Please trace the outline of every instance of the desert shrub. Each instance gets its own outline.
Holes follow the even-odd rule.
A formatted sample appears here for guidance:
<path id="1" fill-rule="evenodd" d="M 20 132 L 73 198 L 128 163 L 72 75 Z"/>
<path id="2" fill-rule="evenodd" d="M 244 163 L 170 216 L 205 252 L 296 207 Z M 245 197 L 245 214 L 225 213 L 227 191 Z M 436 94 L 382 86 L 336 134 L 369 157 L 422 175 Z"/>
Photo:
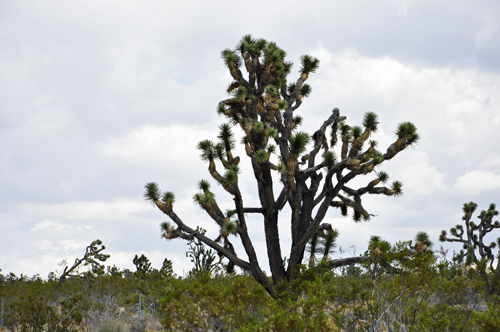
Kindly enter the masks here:
<path id="1" fill-rule="evenodd" d="M 127 332 L 129 331 L 127 327 L 123 324 L 118 322 L 111 322 L 111 321 L 103 324 L 99 327 L 98 332 Z"/>
<path id="2" fill-rule="evenodd" d="M 250 331 L 294 331 L 298 330 L 333 331 L 336 321 L 336 313 L 329 304 L 334 295 L 328 291 L 329 287 L 325 281 L 330 275 L 316 273 L 313 269 L 304 270 L 293 283 L 283 283 L 278 286 L 279 298 L 273 298 L 251 276 L 232 275 L 211 277 L 208 273 L 202 274 L 195 278 L 173 281 L 165 298 L 160 302 L 161 310 L 165 312 L 162 322 L 166 330 L 187 331 L 227 330 Z"/>
<path id="3" fill-rule="evenodd" d="M 7 307 L 5 318 L 5 326 L 14 332 L 37 331 L 45 331 L 45 329 L 52 332 L 77 332 L 77 326 L 82 322 L 82 314 L 77 310 L 76 303 L 79 299 L 63 299 L 56 304 L 48 303 L 47 299 L 39 296 L 29 294 L 25 297 L 23 296 L 11 302 Z"/>

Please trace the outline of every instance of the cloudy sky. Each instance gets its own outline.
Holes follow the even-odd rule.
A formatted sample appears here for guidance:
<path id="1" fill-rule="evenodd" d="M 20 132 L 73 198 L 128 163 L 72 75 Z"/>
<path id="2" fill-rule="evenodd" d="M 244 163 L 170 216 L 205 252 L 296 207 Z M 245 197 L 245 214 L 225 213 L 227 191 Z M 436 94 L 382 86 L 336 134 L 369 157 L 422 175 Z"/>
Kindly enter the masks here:
<path id="1" fill-rule="evenodd" d="M 475 201 L 482 211 L 490 203 L 500 203 L 500 1 L 447 0 L 272 1 L 70 0 L 5 0 L 0 2 L 0 268 L 5 272 L 46 275 L 60 268 L 58 264 L 62 259 L 75 260 L 92 240 L 102 239 L 111 257 L 107 264 L 131 269 L 134 254 L 145 254 L 157 269 L 165 257 L 171 259 L 178 275 L 190 270 L 190 261 L 184 257 L 187 246 L 182 240 L 167 241 L 160 239 L 159 224 L 168 219 L 143 200 L 144 183 L 154 181 L 177 195 L 176 212 L 191 226 L 201 225 L 215 235 L 215 226 L 192 201 L 199 179 L 211 179 L 195 147 L 198 141 L 217 136 L 217 127 L 223 120 L 214 112 L 218 101 L 226 98 L 225 88 L 231 80 L 220 58 L 220 50 L 234 47 L 243 34 L 274 41 L 287 52 L 287 58 L 296 64 L 303 53 L 320 58 L 320 68 L 308 81 L 314 91 L 298 111 L 304 118 L 303 130 L 312 133 L 336 106 L 352 125 L 360 124 L 364 112 L 373 111 L 379 115 L 380 130 L 374 137 L 383 151 L 394 139 L 394 130 L 399 122 L 412 121 L 422 137 L 415 149 L 407 149 L 380 169 L 404 183 L 403 198 L 367 197 L 364 202 L 370 213 L 378 216 L 368 223 L 355 224 L 334 210 L 326 217 L 340 232 L 339 245 L 358 254 L 364 251 L 370 235 L 379 235 L 391 241 L 412 239 L 418 230 L 428 231 L 437 247 L 439 232 L 461 222 L 461 208 L 464 202 Z M 263 268 L 267 270 L 262 221 L 252 218 L 250 228 Z M 242 165 L 241 185 L 247 206 L 256 206 L 255 186 L 246 163 Z M 279 221 L 284 255 L 289 251 L 289 225 L 286 219 Z M 220 190 L 216 192 L 220 205 L 229 208 L 232 200 Z M 293 70 L 292 79 L 297 79 L 298 64 Z"/>

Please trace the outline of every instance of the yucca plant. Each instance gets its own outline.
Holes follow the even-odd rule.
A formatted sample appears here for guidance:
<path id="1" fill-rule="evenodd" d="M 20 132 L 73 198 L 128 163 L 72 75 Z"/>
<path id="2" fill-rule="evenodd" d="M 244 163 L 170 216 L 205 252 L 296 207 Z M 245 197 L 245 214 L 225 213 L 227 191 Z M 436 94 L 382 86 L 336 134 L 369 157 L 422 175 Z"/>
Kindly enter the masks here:
<path id="1" fill-rule="evenodd" d="M 292 79 L 292 63 L 286 60 L 286 52 L 275 43 L 249 36 L 243 37 L 234 49 L 225 49 L 220 55 L 232 78 L 226 90 L 230 97 L 219 102 L 216 111 L 228 121 L 219 127 L 218 142 L 203 140 L 198 145 L 202 160 L 207 162 L 210 175 L 232 197 L 235 220 L 227 218 L 207 184 L 200 185 L 200 192 L 194 196 L 194 201 L 204 209 L 220 228 L 220 233 L 210 237 L 187 225 L 174 211 L 173 195 L 164 196 L 156 183 L 147 183 L 145 197 L 171 218 L 175 226 L 161 228 L 166 239 L 177 237 L 188 240 L 197 239 L 210 247 L 234 265 L 250 273 L 271 295 L 276 295 L 275 285 L 283 281 L 293 282 L 305 254 L 306 246 L 319 230 L 333 229 L 323 222 L 329 209 L 339 209 L 342 215 L 352 214 L 354 221 L 368 221 L 372 216 L 363 206 L 362 197 L 367 194 L 382 194 L 390 197 L 402 195 L 402 184 L 396 180 L 390 187 L 383 186 L 389 176 L 377 170 L 382 164 L 419 140 L 414 124 L 405 121 L 398 126 L 394 143 L 383 153 L 377 150 L 377 142 L 369 138 L 379 129 L 379 119 L 374 112 L 365 113 L 361 126 L 350 126 L 337 108 L 333 109 L 313 134 L 297 130 L 305 120 L 298 113 L 305 97 L 311 97 L 312 89 L 306 82 L 319 67 L 320 60 L 310 55 L 300 56 L 298 78 Z M 253 169 L 258 192 L 259 207 L 246 207 L 240 187 L 237 167 L 241 158 L 234 155 L 235 140 L 233 134 L 236 129 L 241 131 L 243 147 Z M 247 229 L 247 213 L 257 214 L 263 221 L 268 261 L 272 277 L 271 281 L 263 272 Z M 283 255 L 278 229 L 278 220 L 285 205 L 291 212 L 291 249 L 288 255 Z M 354 188 L 348 182 L 358 176 L 365 176 L 374 174 L 366 186 Z M 245 254 L 236 255 L 232 241 L 241 241 Z M 324 252 L 323 257 L 327 259 L 334 243 L 331 237 Z M 289 265 L 283 262 L 283 256 L 289 257 Z M 316 248 L 309 249 L 316 253 Z"/>
<path id="2" fill-rule="evenodd" d="M 494 249 L 500 247 L 500 237 L 497 238 L 495 242 L 487 243 L 485 237 L 489 233 L 496 229 L 500 229 L 500 222 L 492 220 L 499 214 L 494 203 L 490 204 L 487 210 L 482 210 L 478 217 L 479 223 L 474 223 L 471 219 L 477 208 L 477 204 L 473 202 L 463 203 L 463 219 L 465 226 L 459 224 L 449 230 L 453 237 L 449 237 L 446 231 L 442 230 L 439 241 L 444 242 L 455 242 L 462 243 L 463 248 L 467 253 L 461 252 L 454 261 L 462 262 L 465 256 L 465 264 L 468 266 L 475 264 L 477 270 L 483 279 L 487 293 L 490 295 L 500 292 L 500 268 L 498 263 L 500 260 L 500 250 L 498 249 L 495 256 Z"/>

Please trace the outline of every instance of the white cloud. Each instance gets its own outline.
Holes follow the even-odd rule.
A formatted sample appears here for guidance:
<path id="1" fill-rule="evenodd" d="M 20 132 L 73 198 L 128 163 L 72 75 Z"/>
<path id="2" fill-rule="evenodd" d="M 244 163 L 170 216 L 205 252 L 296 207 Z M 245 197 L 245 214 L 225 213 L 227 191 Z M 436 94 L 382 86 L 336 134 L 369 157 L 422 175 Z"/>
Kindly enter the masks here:
<path id="1" fill-rule="evenodd" d="M 84 202 L 80 201 L 74 202 L 55 204 L 44 204 L 24 203 L 20 205 L 20 209 L 24 214 L 41 218 L 50 218 L 58 221 L 45 220 L 37 224 L 32 230 L 44 229 L 49 227 L 67 227 L 68 225 L 59 222 L 60 220 L 73 221 L 80 221 L 85 220 L 89 221 L 102 220 L 112 221 L 113 220 L 133 219 L 137 214 L 142 213 L 148 210 L 148 206 L 141 200 L 123 199 L 119 199 L 112 202 L 104 202 L 100 201 L 92 202 Z"/>
<path id="2" fill-rule="evenodd" d="M 96 146 L 101 156 L 112 163 L 134 167 L 156 174 L 160 173 L 174 179 L 191 179 L 192 175 L 205 169 L 204 163 L 199 159 L 199 152 L 196 147 L 202 139 L 215 139 L 217 135 L 217 125 L 195 125 L 173 124 L 169 126 L 158 126 L 148 125 L 139 127 L 122 136 L 109 138 L 107 142 Z"/>
<path id="3" fill-rule="evenodd" d="M 390 3 L 397 9 L 397 14 L 400 16 L 406 16 L 410 8 L 415 2 L 415 0 L 386 0 Z"/>
<path id="4" fill-rule="evenodd" d="M 483 191 L 488 190 L 500 189 L 500 174 L 495 174 L 492 172 L 475 170 L 467 172 L 461 176 L 457 179 L 454 186 L 456 190 L 463 194 L 476 195 Z"/>
<path id="5" fill-rule="evenodd" d="M 438 159 L 455 158 L 461 162 L 466 161 L 471 164 L 486 162 L 481 156 L 489 154 L 492 148 L 492 139 L 496 134 L 496 128 L 493 124 L 500 122 L 500 116 L 497 111 L 500 107 L 500 75 L 467 69 L 420 67 L 406 64 L 389 57 L 374 58 L 364 56 L 354 49 L 349 49 L 333 53 L 322 46 L 312 53 L 322 61 L 320 70 L 311 80 L 313 91 L 310 101 L 306 100 L 303 107 L 323 110 L 339 107 L 342 113 L 348 116 L 348 122 L 360 122 L 363 114 L 368 111 L 373 111 L 379 114 L 381 132 L 394 131 L 398 123 L 405 121 L 411 121 L 417 126 L 421 139 L 416 148 L 426 152 L 432 162 L 438 165 Z M 312 113 L 315 122 L 319 122 L 318 113 Z M 387 143 L 394 141 L 392 135 Z M 385 149 L 385 142 L 379 149 Z M 476 152 L 471 155 L 472 149 Z M 311 121 L 305 118 L 305 122 Z"/>

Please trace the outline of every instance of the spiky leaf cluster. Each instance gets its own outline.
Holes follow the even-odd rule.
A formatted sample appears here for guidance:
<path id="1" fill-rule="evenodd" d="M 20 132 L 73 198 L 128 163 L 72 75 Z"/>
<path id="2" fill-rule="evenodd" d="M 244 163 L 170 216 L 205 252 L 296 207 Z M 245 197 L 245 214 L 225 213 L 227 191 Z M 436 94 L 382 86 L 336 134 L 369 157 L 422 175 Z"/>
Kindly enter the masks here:
<path id="1" fill-rule="evenodd" d="M 306 74 L 313 73 L 316 71 L 319 66 L 319 59 L 313 57 L 308 55 L 304 55 L 300 57 L 301 65 L 300 71 L 302 74 Z"/>
<path id="2" fill-rule="evenodd" d="M 353 128 L 352 126 L 352 137 L 355 139 L 359 139 L 361 136 L 362 132 L 362 128 L 358 126 L 354 126 Z"/>
<path id="3" fill-rule="evenodd" d="M 267 151 L 263 149 L 259 149 L 255 154 L 255 157 L 258 163 L 265 163 L 268 159 L 268 153 Z"/>
<path id="4" fill-rule="evenodd" d="M 391 245 L 388 241 L 384 240 L 379 236 L 374 235 L 370 237 L 370 239 L 368 243 L 368 251 L 370 255 L 377 256 L 387 253 L 391 250 Z"/>
<path id="5" fill-rule="evenodd" d="M 420 242 L 424 244 L 429 248 L 430 248 L 434 245 L 433 244 L 429 237 L 428 233 L 427 233 L 423 231 L 419 231 L 416 235 L 415 238 L 415 242 Z"/>
<path id="6" fill-rule="evenodd" d="M 234 136 L 231 130 L 231 126 L 228 124 L 223 124 L 219 126 L 220 132 L 218 137 L 221 141 L 226 151 L 230 151 L 230 150 L 234 149 L 235 143 Z"/>
<path id="7" fill-rule="evenodd" d="M 378 128 L 378 117 L 376 113 L 372 112 L 368 112 L 364 114 L 363 122 L 363 126 L 373 132 L 376 132 Z"/>
<path id="8" fill-rule="evenodd" d="M 232 221 L 227 221 L 223 226 L 223 233 L 224 231 L 227 232 L 229 234 L 236 234 L 237 230 L 237 226 L 236 222 Z"/>
<path id="9" fill-rule="evenodd" d="M 305 98 L 306 97 L 308 97 L 312 91 L 312 89 L 310 85 L 308 84 L 304 84 L 300 90 L 300 95 Z"/>
<path id="10" fill-rule="evenodd" d="M 203 140 L 198 143 L 198 149 L 202 151 L 202 152 L 201 156 L 202 160 L 211 162 L 214 158 L 216 155 L 215 150 L 215 146 L 213 142 L 209 140 Z"/>
<path id="11" fill-rule="evenodd" d="M 241 58 L 237 55 L 235 51 L 229 49 L 225 49 L 225 50 L 221 52 L 221 56 L 226 66 L 231 69 L 233 67 L 237 67 L 241 66 Z"/>
<path id="12" fill-rule="evenodd" d="M 289 150 L 290 155 L 296 158 L 305 151 L 305 150 L 310 138 L 308 134 L 304 132 L 298 132 L 294 134 L 290 137 L 290 141 Z"/>
<path id="13" fill-rule="evenodd" d="M 255 122 L 253 127 L 255 132 L 258 133 L 262 133 L 264 131 L 265 127 L 263 123 L 258 121 Z"/>
<path id="14" fill-rule="evenodd" d="M 323 154 L 323 163 L 324 163 L 326 168 L 328 169 L 335 165 L 336 161 L 336 157 L 334 153 L 331 151 L 325 151 Z"/>
<path id="15" fill-rule="evenodd" d="M 400 139 L 404 139 L 406 140 L 406 144 L 410 146 L 416 143 L 417 143 L 420 138 L 420 137 L 417 132 L 416 126 L 413 123 L 409 122 L 399 123 L 396 133 L 396 134 Z"/>
<path id="16" fill-rule="evenodd" d="M 381 181 L 379 182 L 386 183 L 388 181 L 389 177 L 389 176 L 386 172 L 380 171 L 382 172 L 378 172 L 378 179 Z"/>
<path id="17" fill-rule="evenodd" d="M 272 127 L 268 129 L 268 135 L 273 138 L 276 138 L 278 135 L 278 130 L 276 128 Z"/>
<path id="18" fill-rule="evenodd" d="M 404 185 L 399 181 L 394 181 L 392 184 L 392 188 L 391 188 L 394 192 L 394 194 L 393 195 L 397 197 L 403 195 L 402 186 Z"/>
<path id="19" fill-rule="evenodd" d="M 151 182 L 150 182 L 145 185 L 145 191 L 146 189 L 144 196 L 147 202 L 149 202 L 153 204 L 161 198 L 161 192 L 157 183 Z"/>
<path id="20" fill-rule="evenodd" d="M 173 192 L 166 192 L 162 194 L 161 200 L 164 204 L 171 205 L 175 202 L 175 196 Z"/>
<path id="21" fill-rule="evenodd" d="M 205 207 L 213 205 L 215 202 L 215 197 L 213 193 L 208 191 L 202 194 L 195 194 L 193 198 L 195 202 L 196 203 L 200 205 L 201 207 Z"/>

